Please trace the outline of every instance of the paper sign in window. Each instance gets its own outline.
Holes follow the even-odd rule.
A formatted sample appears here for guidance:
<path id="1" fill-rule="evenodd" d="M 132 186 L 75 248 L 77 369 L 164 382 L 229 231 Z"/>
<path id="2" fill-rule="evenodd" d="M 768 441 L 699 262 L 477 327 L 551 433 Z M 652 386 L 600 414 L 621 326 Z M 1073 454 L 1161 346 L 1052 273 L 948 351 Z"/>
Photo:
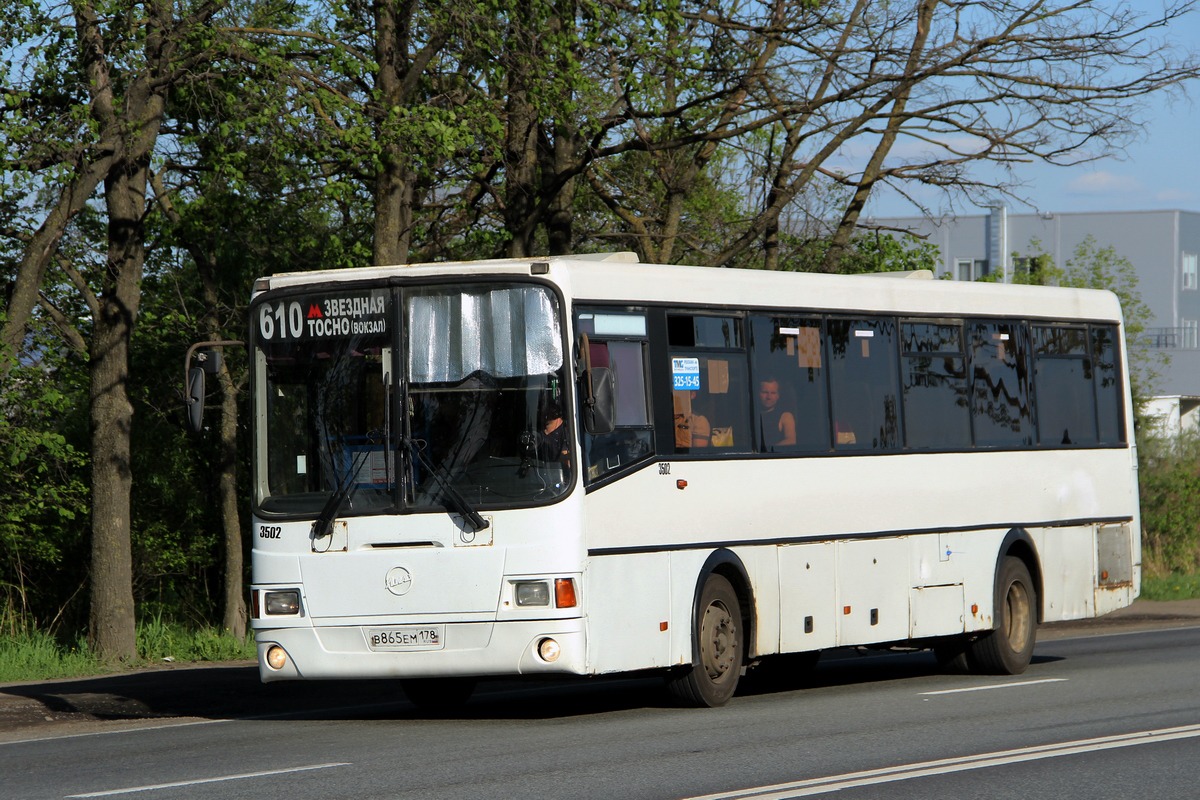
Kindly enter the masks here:
<path id="1" fill-rule="evenodd" d="M 799 368 L 806 368 L 819 369 L 821 364 L 820 330 L 816 327 L 781 328 L 778 333 L 786 336 L 786 351 L 789 356 L 796 355 Z"/>
<path id="2" fill-rule="evenodd" d="M 728 362 L 723 360 L 711 359 L 708 362 L 708 369 L 709 391 L 714 394 L 726 394 L 729 390 L 729 371 Z"/>
<path id="3" fill-rule="evenodd" d="M 874 331 L 869 329 L 859 329 L 854 331 L 855 337 L 859 339 L 861 343 L 861 354 L 863 358 L 870 358 L 869 347 L 870 340 L 874 335 Z"/>

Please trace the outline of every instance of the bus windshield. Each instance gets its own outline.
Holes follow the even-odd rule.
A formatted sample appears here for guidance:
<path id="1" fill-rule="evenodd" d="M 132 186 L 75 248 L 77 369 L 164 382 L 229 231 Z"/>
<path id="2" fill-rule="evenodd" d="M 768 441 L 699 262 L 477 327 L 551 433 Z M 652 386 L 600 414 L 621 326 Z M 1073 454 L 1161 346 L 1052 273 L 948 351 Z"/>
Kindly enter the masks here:
<path id="1" fill-rule="evenodd" d="M 255 309 L 259 416 L 257 501 L 264 514 L 321 517 L 451 509 L 457 513 L 549 501 L 561 496 L 570 485 L 574 446 L 565 394 L 566 377 L 559 303 L 551 291 L 536 285 L 471 285 L 332 291 L 266 300 Z"/>

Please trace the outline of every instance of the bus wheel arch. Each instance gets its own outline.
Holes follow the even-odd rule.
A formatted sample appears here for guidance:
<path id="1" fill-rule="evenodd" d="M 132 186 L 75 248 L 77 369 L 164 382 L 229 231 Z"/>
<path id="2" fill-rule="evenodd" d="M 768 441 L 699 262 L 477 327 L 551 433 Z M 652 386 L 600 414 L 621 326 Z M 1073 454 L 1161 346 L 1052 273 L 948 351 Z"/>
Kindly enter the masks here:
<path id="1" fill-rule="evenodd" d="M 999 550 L 995 568 L 992 630 L 971 640 L 965 655 L 972 672 L 988 674 L 1021 674 L 1029 665 L 1036 640 L 1037 627 L 1042 618 L 1042 586 L 1040 566 L 1035 545 L 1027 532 L 1021 529 L 1013 529 L 1006 537 Z"/>
<path id="2" fill-rule="evenodd" d="M 940 665 L 949 671 L 982 674 L 1020 674 L 1029 665 L 1036 638 L 1036 630 L 1043 617 L 1043 588 L 1042 573 L 1036 547 L 1027 531 L 1016 528 L 1010 530 L 998 549 L 993 575 L 992 629 L 979 633 L 944 638 L 934 644 L 933 651 Z"/>
<path id="3" fill-rule="evenodd" d="M 668 688 L 678 701 L 690 706 L 713 707 L 722 705 L 733 696 L 748 658 L 754 633 L 754 602 L 744 565 L 735 554 L 727 550 L 718 550 L 711 554 L 698 574 L 689 621 L 692 655 L 690 664 L 667 675 Z"/>
<path id="4" fill-rule="evenodd" d="M 1014 528 L 1008 533 L 1000 546 L 996 562 L 993 586 L 998 587 L 1005 557 L 1014 557 L 1023 562 L 1030 575 L 1037 600 L 1035 608 L 1036 621 L 1039 625 L 1044 620 L 1044 606 L 1043 576 L 1035 543 L 1027 531 L 1020 528 Z M 998 604 L 1002 600 L 997 587 L 995 600 Z"/>

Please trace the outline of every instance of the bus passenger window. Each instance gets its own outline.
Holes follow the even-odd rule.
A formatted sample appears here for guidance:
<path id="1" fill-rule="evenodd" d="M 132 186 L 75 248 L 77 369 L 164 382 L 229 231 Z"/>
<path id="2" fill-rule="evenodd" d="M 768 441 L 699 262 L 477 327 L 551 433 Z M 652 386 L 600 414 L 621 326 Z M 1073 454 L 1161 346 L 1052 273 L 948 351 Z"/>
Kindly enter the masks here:
<path id="1" fill-rule="evenodd" d="M 969 392 L 961 322 L 955 321 L 944 323 L 915 321 L 902 323 L 902 351 L 901 376 L 904 417 L 905 446 L 914 449 L 961 449 L 971 447 Z"/>
<path id="2" fill-rule="evenodd" d="M 1033 327 L 1034 353 L 1034 380 L 1038 401 L 1038 440 L 1041 445 L 1090 445 L 1097 443 L 1095 394 L 1093 388 L 1093 371 L 1086 326 L 1038 325 Z"/>
<path id="3" fill-rule="evenodd" d="M 896 348 L 896 322 L 892 319 L 843 319 L 831 318 L 828 323 L 829 362 L 832 405 L 835 424 L 835 449 L 840 451 L 897 449 L 899 442 Z"/>
<path id="4" fill-rule="evenodd" d="M 675 453 L 695 452 L 697 448 L 745 452 L 751 449 L 748 403 L 749 387 L 744 358 L 712 355 L 692 355 L 672 350 L 671 357 L 675 437 Z"/>
<path id="5" fill-rule="evenodd" d="M 1098 431 L 1098 441 L 1103 444 L 1125 443 L 1126 436 L 1123 424 L 1124 411 L 1121 380 L 1121 367 L 1118 357 L 1118 333 L 1115 325 L 1091 325 L 1090 330 L 1094 377 L 1093 382 L 1096 396 Z"/>
<path id="6" fill-rule="evenodd" d="M 756 449 L 762 452 L 817 452 L 830 450 L 830 435 L 826 375 L 823 362 L 822 328 L 820 319 L 784 317 L 754 317 L 751 322 L 751 350 L 756 402 Z"/>
<path id="7" fill-rule="evenodd" d="M 973 322 L 969 326 L 971 373 L 971 411 L 975 445 L 1008 447 L 1031 446 L 1033 442 L 1033 427 L 1031 415 L 1027 333 L 1021 322 Z"/>

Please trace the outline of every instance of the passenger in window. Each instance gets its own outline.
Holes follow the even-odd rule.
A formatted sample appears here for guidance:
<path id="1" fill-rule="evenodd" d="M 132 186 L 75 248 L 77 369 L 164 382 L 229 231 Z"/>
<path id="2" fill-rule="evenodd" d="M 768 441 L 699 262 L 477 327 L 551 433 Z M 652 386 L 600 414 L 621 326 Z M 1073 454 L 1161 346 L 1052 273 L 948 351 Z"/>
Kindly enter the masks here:
<path id="1" fill-rule="evenodd" d="M 674 397 L 675 443 L 677 449 L 697 447 L 709 447 L 711 438 L 711 427 L 707 417 L 695 410 L 694 404 L 699 393 L 694 391 L 690 392 L 682 392 L 676 391 Z"/>
<path id="2" fill-rule="evenodd" d="M 781 394 L 779 380 L 773 377 L 769 377 L 759 382 L 759 412 L 760 446 L 763 452 L 774 452 L 780 448 L 796 446 L 796 436 L 795 417 L 791 412 L 784 409 L 780 402 Z"/>

